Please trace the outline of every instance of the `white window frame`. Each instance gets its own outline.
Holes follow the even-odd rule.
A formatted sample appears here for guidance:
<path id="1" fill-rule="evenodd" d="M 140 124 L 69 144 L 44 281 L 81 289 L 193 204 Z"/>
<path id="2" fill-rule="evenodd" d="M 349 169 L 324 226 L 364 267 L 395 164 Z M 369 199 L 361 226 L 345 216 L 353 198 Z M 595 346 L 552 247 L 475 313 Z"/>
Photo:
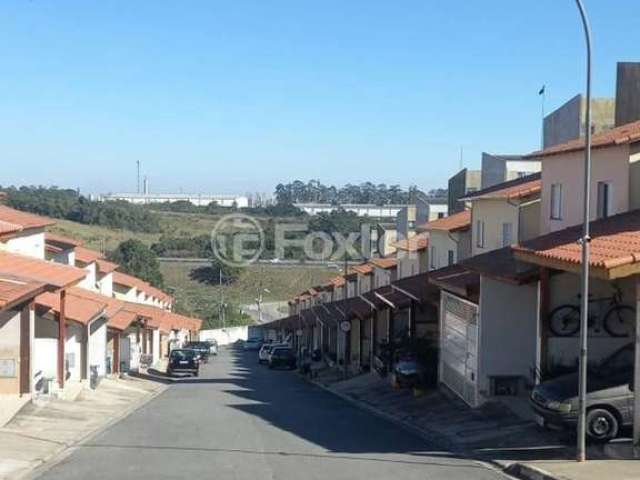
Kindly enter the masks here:
<path id="1" fill-rule="evenodd" d="M 502 230 L 501 235 L 502 239 L 502 245 L 500 246 L 505 247 L 511 245 L 513 242 L 513 223 L 511 222 L 503 222 L 502 225 Z M 506 232 L 505 227 L 509 226 L 508 231 L 509 235 L 508 236 L 509 238 L 507 239 L 505 234 Z"/>
<path id="2" fill-rule="evenodd" d="M 484 221 L 480 220 L 476 220 L 476 247 L 480 248 L 484 248 L 485 246 L 485 225 Z"/>
<path id="3" fill-rule="evenodd" d="M 612 183 L 609 181 L 597 181 L 596 198 L 596 210 L 597 218 L 605 218 L 612 215 L 613 189 Z M 606 188 L 606 196 L 603 203 L 601 205 L 602 198 L 601 194 L 602 192 L 601 187 Z M 604 207 L 604 211 L 602 210 Z"/>
<path id="4" fill-rule="evenodd" d="M 563 202 L 563 189 L 561 183 L 555 183 L 551 185 L 550 196 L 550 219 L 555 220 L 562 220 Z"/>

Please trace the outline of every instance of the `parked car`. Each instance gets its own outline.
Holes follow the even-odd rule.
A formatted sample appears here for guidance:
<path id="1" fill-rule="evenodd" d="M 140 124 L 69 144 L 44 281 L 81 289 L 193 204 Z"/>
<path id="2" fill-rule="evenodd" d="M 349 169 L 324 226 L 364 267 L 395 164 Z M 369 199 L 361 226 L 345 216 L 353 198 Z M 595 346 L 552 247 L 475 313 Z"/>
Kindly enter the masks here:
<path id="1" fill-rule="evenodd" d="M 261 364 L 268 363 L 271 353 L 275 347 L 289 347 L 289 344 L 270 343 L 266 343 L 268 344 L 263 344 L 259 351 L 258 356 L 258 362 Z"/>
<path id="2" fill-rule="evenodd" d="M 423 367 L 415 358 L 406 358 L 397 362 L 394 368 L 394 373 L 397 384 L 401 387 L 412 387 L 422 385 L 425 380 L 425 372 Z"/>
<path id="3" fill-rule="evenodd" d="M 621 428 L 632 425 L 633 419 L 633 397 L 634 345 L 630 344 L 618 350 L 606 359 L 597 367 L 589 368 L 587 380 L 587 411 L 586 428 L 588 437 L 594 441 L 609 441 L 617 436 Z M 578 373 L 572 373 L 544 382 L 535 387 L 531 396 L 531 404 L 538 417 L 538 424 L 549 428 L 560 427 L 575 429 L 578 417 L 578 399 L 577 395 L 579 382 Z"/>
<path id="4" fill-rule="evenodd" d="M 199 376 L 199 363 L 196 350 L 188 349 L 180 348 L 182 349 L 175 349 L 170 352 L 167 369 L 166 372 L 168 376 L 172 376 L 176 373 L 183 373 L 190 374 L 196 377 Z"/>
<path id="5" fill-rule="evenodd" d="M 250 338 L 245 341 L 243 345 L 243 349 L 246 351 L 259 351 L 263 343 L 264 342 L 260 339 L 254 338 Z"/>
<path id="6" fill-rule="evenodd" d="M 208 363 L 210 352 L 210 347 L 208 343 L 199 341 L 193 341 L 186 344 L 184 348 L 193 350 L 197 352 L 198 360 L 202 363 Z"/>
<path id="7" fill-rule="evenodd" d="M 212 339 L 213 340 L 208 340 L 207 342 L 209 345 L 209 349 L 210 355 L 218 356 L 218 344 L 216 340 Z"/>
<path id="8" fill-rule="evenodd" d="M 269 356 L 268 365 L 270 369 L 285 367 L 291 369 L 296 369 L 296 357 L 292 349 L 288 347 L 277 347 L 273 348 Z"/>

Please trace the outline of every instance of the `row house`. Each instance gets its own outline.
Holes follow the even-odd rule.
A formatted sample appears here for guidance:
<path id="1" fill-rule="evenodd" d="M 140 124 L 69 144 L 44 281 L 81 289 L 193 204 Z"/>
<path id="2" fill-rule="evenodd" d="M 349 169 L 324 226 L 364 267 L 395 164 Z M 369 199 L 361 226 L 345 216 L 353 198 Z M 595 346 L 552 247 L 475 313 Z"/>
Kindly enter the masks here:
<path id="1" fill-rule="evenodd" d="M 157 361 L 164 350 L 161 345 L 162 333 L 167 337 L 166 345 L 170 336 L 189 338 L 199 330 L 201 322 L 169 312 L 172 301 L 170 296 L 138 279 L 133 300 L 145 303 L 128 305 L 126 301 L 115 298 L 114 279 L 118 265 L 105 259 L 101 254 L 85 248 L 78 241 L 44 231 L 55 222 L 48 219 L 0 205 L 0 353 L 0 400 L 3 410 L 11 409 L 36 395 L 45 393 L 71 396 L 93 380 L 110 373 L 118 373 L 124 364 L 125 371 L 133 367 L 131 352 L 148 350 L 152 361 Z M 148 345 L 132 348 L 121 341 L 132 331 L 148 330 L 149 341 Z M 151 309 L 153 314 L 139 310 L 141 306 Z M 143 341 L 137 336 L 138 345 Z"/>

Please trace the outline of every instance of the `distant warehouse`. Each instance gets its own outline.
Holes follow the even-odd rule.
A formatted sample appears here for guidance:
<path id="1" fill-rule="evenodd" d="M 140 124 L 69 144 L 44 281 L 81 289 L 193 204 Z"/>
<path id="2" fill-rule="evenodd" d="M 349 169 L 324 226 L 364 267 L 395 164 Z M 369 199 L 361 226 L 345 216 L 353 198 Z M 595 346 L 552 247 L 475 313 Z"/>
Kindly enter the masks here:
<path id="1" fill-rule="evenodd" d="M 245 196 L 210 194 L 185 193 L 112 193 L 101 195 L 101 199 L 107 201 L 114 201 L 116 200 L 125 201 L 136 204 L 145 204 L 186 201 L 198 206 L 206 206 L 214 202 L 219 206 L 230 207 L 245 208 L 249 206 L 249 199 Z"/>
<path id="2" fill-rule="evenodd" d="M 345 204 L 313 203 L 294 203 L 294 206 L 302 210 L 309 215 L 316 215 L 320 213 L 328 213 L 335 210 L 342 209 L 346 211 L 353 212 L 358 216 L 362 217 L 366 216 L 371 217 L 394 217 L 404 208 L 408 205 L 392 204 L 379 205 L 371 204 Z"/>

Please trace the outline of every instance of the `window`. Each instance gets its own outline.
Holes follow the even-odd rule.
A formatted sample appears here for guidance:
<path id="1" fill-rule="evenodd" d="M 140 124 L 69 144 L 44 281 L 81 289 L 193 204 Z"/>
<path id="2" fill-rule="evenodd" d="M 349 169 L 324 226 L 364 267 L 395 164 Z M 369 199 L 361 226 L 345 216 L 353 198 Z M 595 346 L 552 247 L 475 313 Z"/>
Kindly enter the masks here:
<path id="1" fill-rule="evenodd" d="M 558 220 L 562 219 L 562 184 L 551 184 L 551 207 L 550 218 L 553 219 Z"/>
<path id="2" fill-rule="evenodd" d="M 611 215 L 612 191 L 611 182 L 598 182 L 597 187 L 597 218 L 605 218 Z"/>
<path id="3" fill-rule="evenodd" d="M 437 217 L 439 219 L 443 218 L 445 217 L 445 213 L 443 212 L 438 212 Z"/>
<path id="4" fill-rule="evenodd" d="M 437 268 L 436 267 L 436 250 L 435 246 L 431 246 L 430 253 L 430 267 L 433 269 Z"/>
<path id="5" fill-rule="evenodd" d="M 512 244 L 513 243 L 512 228 L 512 223 L 508 222 L 506 222 L 502 224 L 502 247 L 508 246 Z"/>
<path id="6" fill-rule="evenodd" d="M 485 226 L 484 221 L 478 220 L 476 223 L 476 246 L 480 248 L 484 248 L 485 244 L 485 231 L 484 233 Z"/>
<path id="7" fill-rule="evenodd" d="M 448 250 L 448 265 L 451 265 L 455 263 L 455 254 L 454 250 Z"/>

